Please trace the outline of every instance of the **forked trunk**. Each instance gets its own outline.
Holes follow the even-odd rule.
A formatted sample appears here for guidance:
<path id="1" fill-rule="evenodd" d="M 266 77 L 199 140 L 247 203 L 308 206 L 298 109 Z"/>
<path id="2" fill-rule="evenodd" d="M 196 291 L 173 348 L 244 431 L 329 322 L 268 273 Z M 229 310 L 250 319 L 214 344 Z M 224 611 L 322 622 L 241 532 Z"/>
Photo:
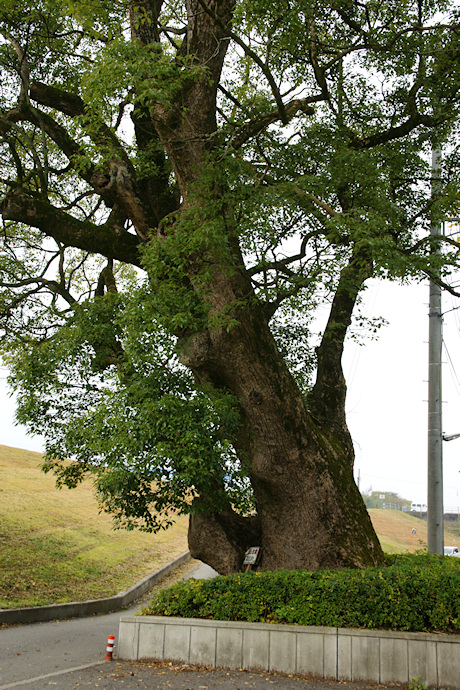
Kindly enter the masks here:
<path id="1" fill-rule="evenodd" d="M 241 420 L 240 430 L 233 442 L 240 459 L 247 469 L 256 501 L 257 515 L 245 518 L 235 515 L 230 504 L 224 512 L 193 515 L 190 522 L 189 541 L 191 552 L 223 574 L 240 569 L 246 547 L 260 545 L 262 549 L 262 569 L 361 566 L 381 561 L 383 554 L 352 475 L 353 451 L 344 416 L 344 385 L 340 364 L 341 352 L 333 339 L 329 341 L 326 356 L 319 363 L 320 389 L 316 389 L 309 410 L 275 345 L 262 305 L 254 294 L 238 245 L 238 232 L 227 190 L 218 189 L 223 180 L 213 177 L 209 156 L 216 141 L 216 91 L 227 46 L 234 0 L 223 0 L 215 17 L 213 9 L 205 12 L 196 0 L 191 0 L 187 38 L 182 45 L 196 63 L 206 67 L 207 77 L 185 82 L 176 105 L 168 110 L 158 103 L 153 112 L 155 128 L 175 173 L 182 200 L 180 211 L 182 223 L 175 227 L 177 246 L 191 247 L 181 286 L 187 285 L 209 308 L 210 327 L 180 340 L 181 357 L 200 383 L 230 390 L 239 401 Z M 338 319 L 345 315 L 345 330 L 362 276 L 355 276 L 354 268 L 338 291 L 343 300 L 336 303 Z M 335 362 L 335 369 L 328 375 L 328 362 Z M 329 421 L 329 412 L 338 418 Z"/>
<path id="2" fill-rule="evenodd" d="M 314 418 L 277 349 L 267 324 L 259 310 L 245 306 L 237 314 L 238 324 L 228 331 L 224 328 L 210 330 L 193 338 L 183 347 L 182 359 L 194 372 L 198 381 L 230 389 L 241 403 L 241 427 L 235 445 L 241 459 L 247 465 L 257 505 L 257 515 L 247 520 L 235 515 L 230 509 L 225 513 L 200 514 L 190 518 L 189 543 L 192 555 L 204 561 L 223 574 L 240 569 L 246 547 L 262 546 L 259 569 L 335 568 L 372 565 L 382 561 L 383 554 L 353 476 L 352 446 L 343 425 L 330 425 Z"/>

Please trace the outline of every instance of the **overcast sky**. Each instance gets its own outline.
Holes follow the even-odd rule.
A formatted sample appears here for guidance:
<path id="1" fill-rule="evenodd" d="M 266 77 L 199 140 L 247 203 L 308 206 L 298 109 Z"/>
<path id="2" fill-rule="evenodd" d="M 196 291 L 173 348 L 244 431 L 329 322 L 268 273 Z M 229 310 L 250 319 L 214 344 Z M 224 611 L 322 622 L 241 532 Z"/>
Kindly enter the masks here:
<path id="1" fill-rule="evenodd" d="M 362 347 L 348 341 L 344 358 L 344 369 L 348 384 L 347 412 L 348 420 L 356 451 L 355 477 L 360 476 L 360 488 L 384 491 L 393 491 L 412 501 L 427 503 L 427 479 L 428 311 L 429 285 L 400 286 L 386 283 L 373 282 L 366 292 L 363 311 L 366 317 L 383 316 L 390 324 L 381 329 L 377 341 L 366 341 Z M 443 298 L 444 325 L 443 408 L 443 429 L 446 434 L 460 433 L 460 380 L 460 312 L 460 301 L 444 293 Z M 2 370 L 0 401 L 4 411 L 0 419 L 0 444 L 39 451 L 43 450 L 41 439 L 27 436 L 23 428 L 14 426 L 14 402 L 7 397 L 6 371 Z M 444 443 L 444 506 L 455 510 L 460 506 L 460 439 Z"/>
<path id="2" fill-rule="evenodd" d="M 344 368 L 348 384 L 348 397 L 347 404 L 348 420 L 356 451 L 356 477 L 359 471 L 361 488 L 394 491 L 415 502 L 427 502 L 428 332 L 429 285 L 403 286 L 375 282 L 368 291 L 366 299 L 366 316 L 384 316 L 390 324 L 380 330 L 378 340 L 359 347 L 349 344 L 344 356 Z M 443 298 L 444 325 L 443 374 L 443 431 L 448 434 L 460 433 L 460 363 L 460 312 L 455 308 L 460 305 L 460 301 L 444 293 Z M 460 506 L 459 494 L 460 484 L 460 439 L 443 443 L 444 465 L 444 504 L 447 509 Z"/>

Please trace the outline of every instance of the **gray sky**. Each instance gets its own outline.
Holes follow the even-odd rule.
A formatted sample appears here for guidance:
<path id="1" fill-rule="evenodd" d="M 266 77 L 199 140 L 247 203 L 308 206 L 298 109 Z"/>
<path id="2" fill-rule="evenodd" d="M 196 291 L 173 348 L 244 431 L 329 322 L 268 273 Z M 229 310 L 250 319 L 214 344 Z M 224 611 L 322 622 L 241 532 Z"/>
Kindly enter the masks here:
<path id="1" fill-rule="evenodd" d="M 348 384 L 348 397 L 347 404 L 348 420 L 356 451 L 356 477 L 359 470 L 361 489 L 391 490 L 415 502 L 427 502 L 428 332 L 428 311 L 429 285 L 398 286 L 393 284 L 375 283 L 369 288 L 366 298 L 366 316 L 384 316 L 389 322 L 388 326 L 381 329 L 377 342 L 367 342 L 363 347 L 349 346 L 344 356 L 344 369 Z M 443 431 L 448 434 L 460 432 L 460 357 L 460 311 L 447 311 L 460 305 L 460 301 L 443 294 L 444 323 L 443 378 Z M 443 443 L 444 465 L 444 502 L 446 509 L 460 506 L 459 494 L 460 486 L 460 439 Z"/>
<path id="2" fill-rule="evenodd" d="M 356 477 L 359 471 L 361 488 L 395 492 L 412 501 L 427 503 L 427 438 L 428 306 L 429 292 L 428 285 L 397 286 L 393 284 L 373 282 L 366 292 L 363 310 L 365 316 L 382 316 L 389 321 L 389 325 L 381 329 L 377 341 L 366 341 L 362 347 L 349 340 L 344 357 L 344 368 L 348 386 L 347 412 L 349 424 L 356 450 Z M 460 310 L 450 311 L 460 305 L 460 301 L 444 293 L 443 300 L 445 345 L 443 375 L 443 429 L 447 434 L 460 432 L 460 374 Z M 38 451 L 42 450 L 41 438 L 27 436 L 23 428 L 13 426 L 14 402 L 6 396 L 6 371 L 2 370 L 0 397 L 3 413 L 0 419 L 0 444 Z M 444 507 L 457 510 L 460 505 L 460 439 L 444 443 Z"/>

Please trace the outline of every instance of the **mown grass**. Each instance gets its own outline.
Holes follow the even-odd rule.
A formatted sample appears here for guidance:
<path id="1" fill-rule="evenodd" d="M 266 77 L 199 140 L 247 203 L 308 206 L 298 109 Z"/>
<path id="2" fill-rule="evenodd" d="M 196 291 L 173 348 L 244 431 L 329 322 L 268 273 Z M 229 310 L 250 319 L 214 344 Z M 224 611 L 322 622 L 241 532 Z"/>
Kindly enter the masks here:
<path id="1" fill-rule="evenodd" d="M 415 528 L 417 532 L 414 538 L 414 545 L 415 551 L 420 551 L 426 549 L 427 545 L 427 522 L 402 512 L 378 509 L 372 509 L 368 511 L 373 525 L 384 551 L 389 554 L 406 553 L 412 551 L 412 529 Z M 457 527 L 456 523 L 445 523 L 445 544 L 460 546 L 460 532 Z"/>
<path id="2" fill-rule="evenodd" d="M 126 589 L 146 575 L 170 561 L 187 549 L 187 519 L 182 517 L 169 529 L 154 535 L 133 531 L 113 530 L 111 516 L 99 513 L 91 482 L 86 482 L 75 489 L 56 489 L 53 477 L 40 472 L 41 454 L 0 446 L 0 608 L 32 606 L 110 596 Z"/>

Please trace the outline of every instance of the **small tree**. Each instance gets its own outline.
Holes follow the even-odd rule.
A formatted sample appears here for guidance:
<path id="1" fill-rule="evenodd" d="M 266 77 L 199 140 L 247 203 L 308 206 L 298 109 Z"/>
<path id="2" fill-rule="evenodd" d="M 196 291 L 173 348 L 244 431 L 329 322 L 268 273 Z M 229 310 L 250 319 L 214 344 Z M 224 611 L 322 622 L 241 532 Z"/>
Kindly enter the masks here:
<path id="1" fill-rule="evenodd" d="M 372 486 L 368 490 L 363 492 L 362 494 L 365 505 L 367 509 L 381 509 L 389 506 L 393 509 L 400 510 L 409 510 L 411 504 L 410 500 L 402 498 L 399 494 L 392 492 L 372 491 Z"/>
<path id="2" fill-rule="evenodd" d="M 346 386 L 341 365 L 342 349 L 362 290 L 370 276 L 400 280 L 438 276 L 441 283 L 458 261 L 457 244 L 446 238 L 428 238 L 427 229 L 454 206 L 458 188 L 457 150 L 449 156 L 435 196 L 430 195 L 429 149 L 455 137 L 459 103 L 459 27 L 456 11 L 445 3 L 297 1 L 118 0 L 108 5 L 96 0 L 4 0 L 0 9 L 2 83 L 0 120 L 3 250 L 1 267 L 3 344 L 19 399 L 18 419 L 46 437 L 48 464 L 71 487 L 87 472 L 93 474 L 100 500 L 124 525 L 156 529 L 179 511 L 190 513 L 190 552 L 223 573 L 239 569 L 247 546 L 262 545 L 262 569 L 360 566 L 380 562 L 383 555 L 353 477 L 353 446 L 345 418 Z M 311 322 L 319 307 L 328 310 L 327 323 L 317 343 L 310 337 Z M 430 252 L 441 241 L 443 253 Z"/>

